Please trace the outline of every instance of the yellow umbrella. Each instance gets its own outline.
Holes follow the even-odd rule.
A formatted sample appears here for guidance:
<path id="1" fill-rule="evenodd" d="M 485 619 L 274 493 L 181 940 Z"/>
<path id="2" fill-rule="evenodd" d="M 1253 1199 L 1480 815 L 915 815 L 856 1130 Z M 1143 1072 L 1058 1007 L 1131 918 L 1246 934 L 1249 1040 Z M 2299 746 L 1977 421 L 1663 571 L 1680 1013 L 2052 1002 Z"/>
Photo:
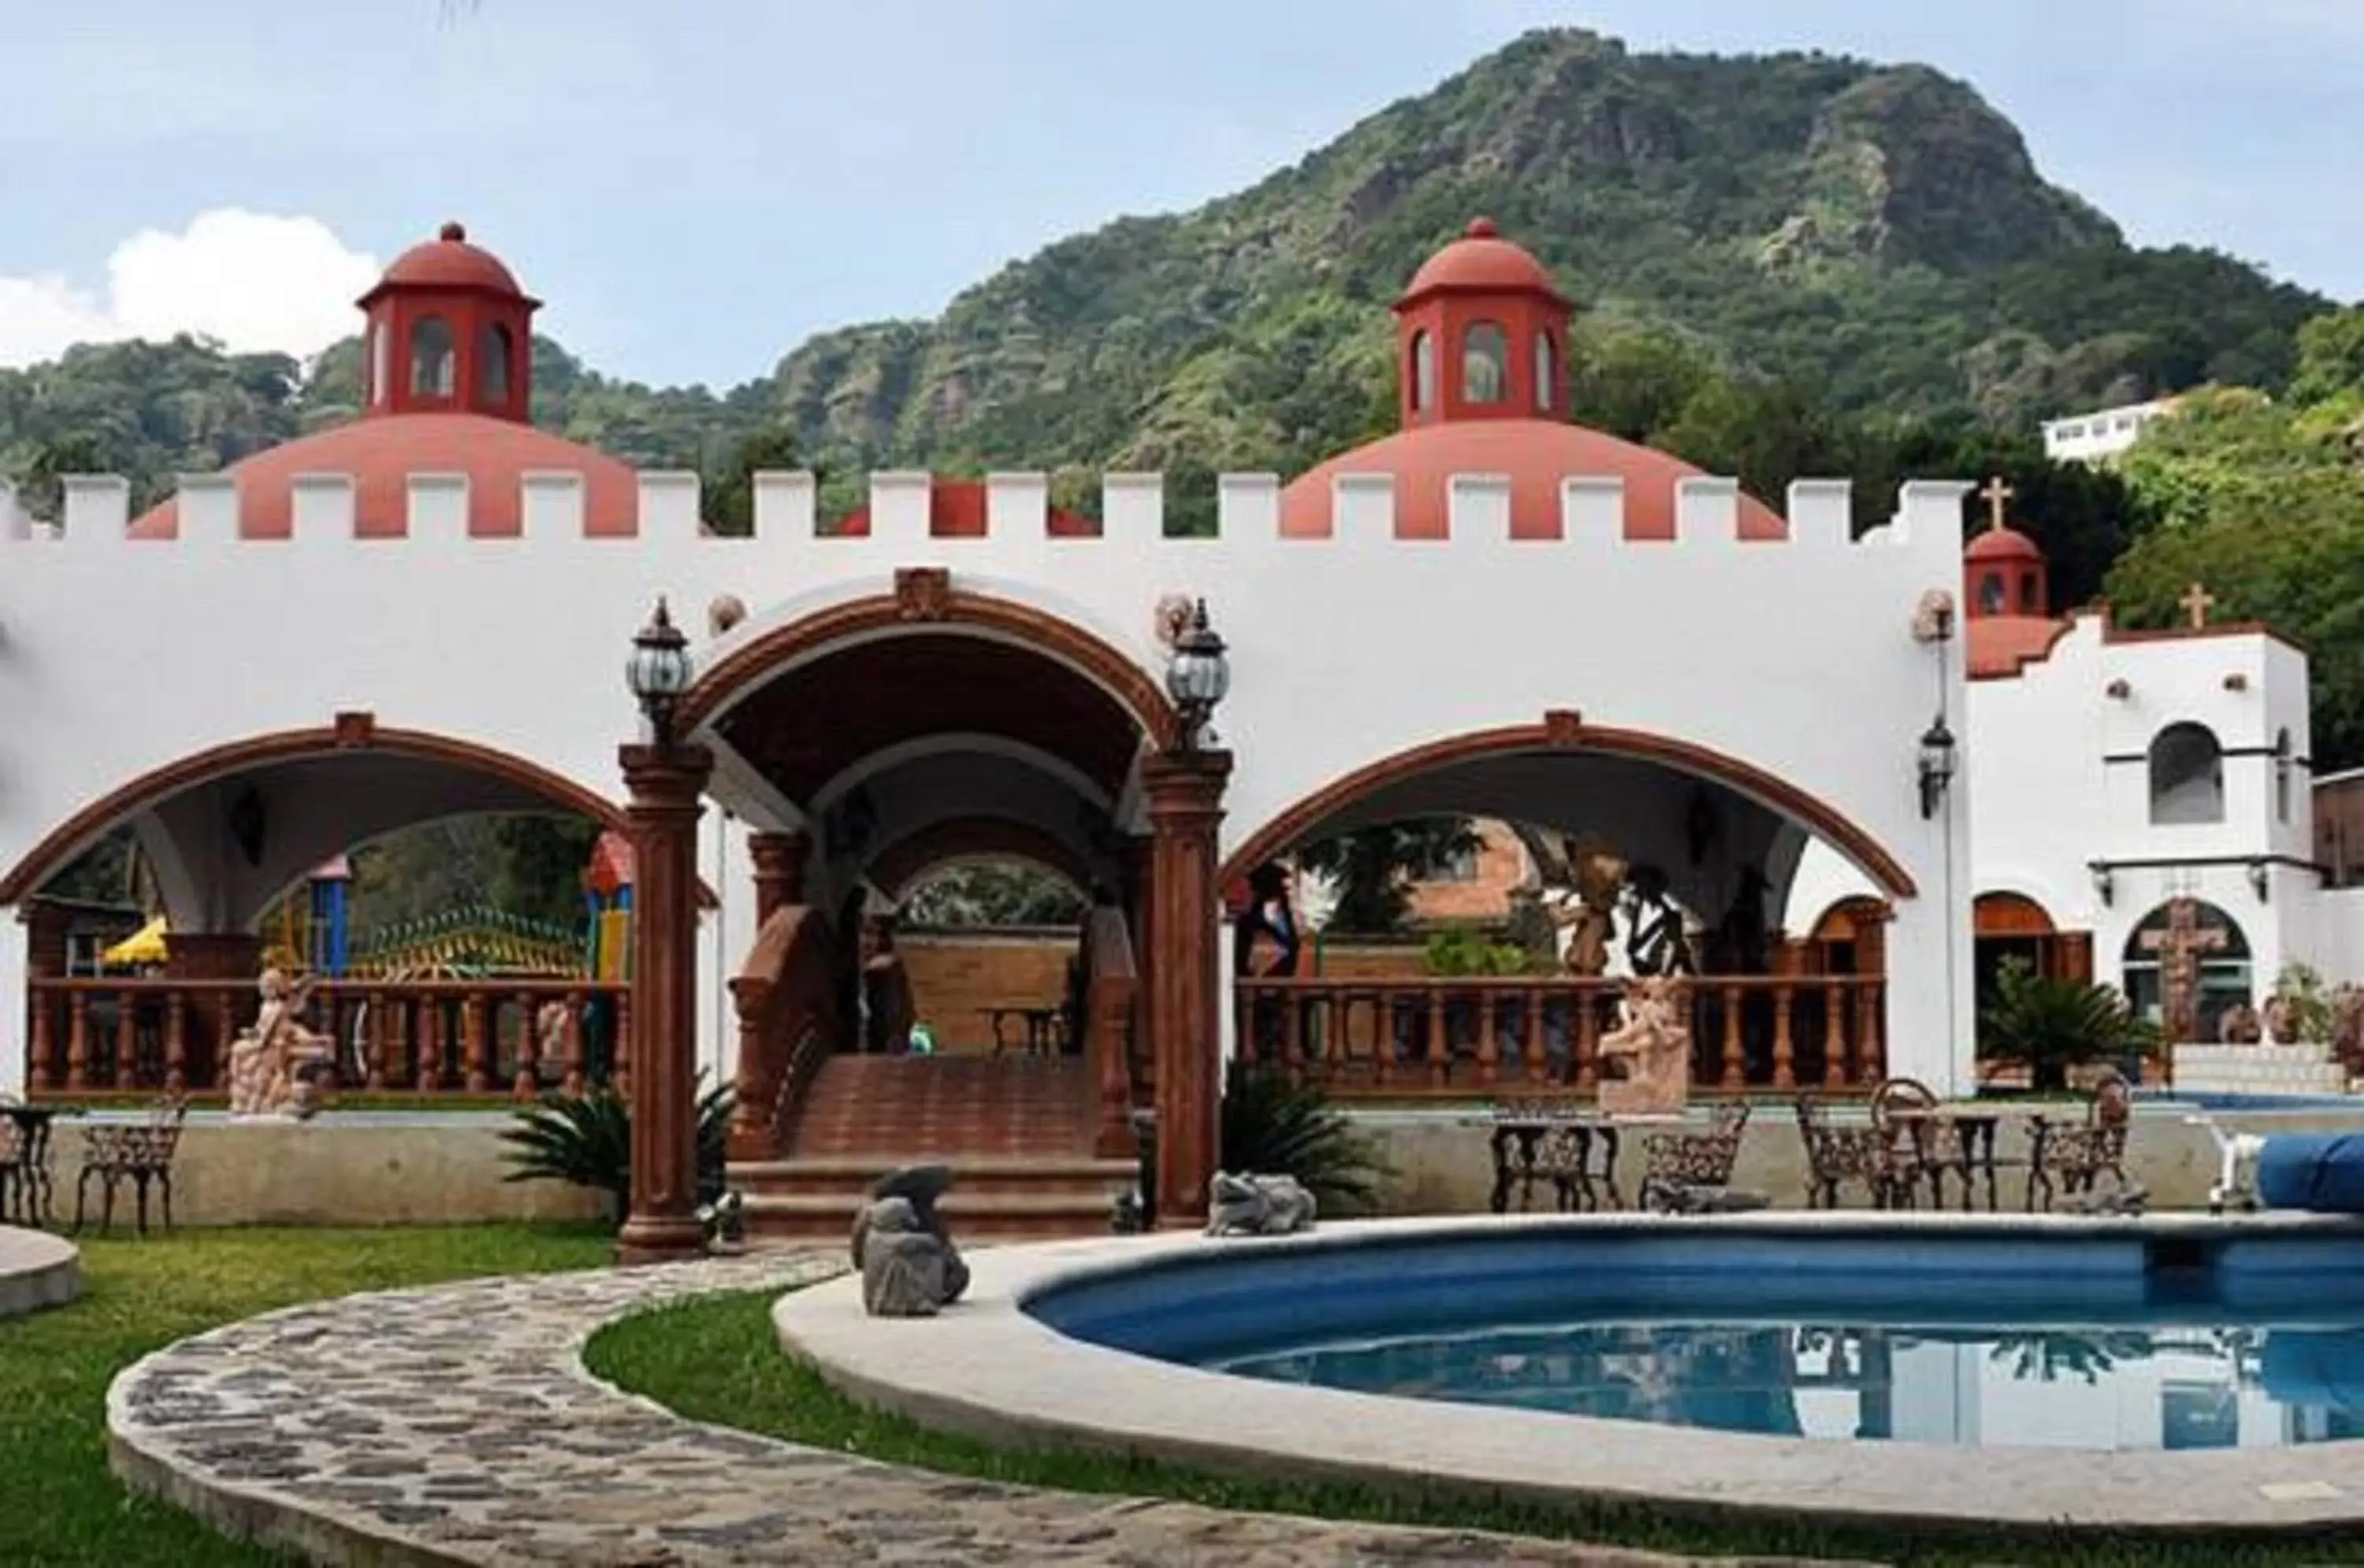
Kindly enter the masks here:
<path id="1" fill-rule="evenodd" d="M 165 917 L 160 916 L 151 919 L 137 933 L 104 951 L 101 962 L 109 965 L 134 965 L 162 963 L 167 959 L 166 939 L 168 923 Z"/>

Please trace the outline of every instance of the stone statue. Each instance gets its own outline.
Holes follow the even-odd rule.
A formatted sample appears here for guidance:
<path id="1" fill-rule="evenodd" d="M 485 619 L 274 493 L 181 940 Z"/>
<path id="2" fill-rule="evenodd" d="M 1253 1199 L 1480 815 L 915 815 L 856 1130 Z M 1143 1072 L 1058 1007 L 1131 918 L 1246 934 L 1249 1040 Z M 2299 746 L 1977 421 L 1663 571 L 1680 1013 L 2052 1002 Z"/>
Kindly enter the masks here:
<path id="1" fill-rule="evenodd" d="M 2253 1045 L 2259 1043 L 2262 1038 L 2262 1028 L 2258 1011 L 2246 1001 L 2234 1003 L 2222 1015 L 2219 1031 L 2223 1044 Z"/>
<path id="2" fill-rule="evenodd" d="M 876 1200 L 865 1206 L 857 1218 L 853 1239 L 853 1258 L 862 1273 L 864 1306 L 870 1316 L 905 1318 L 936 1316 L 955 1294 L 948 1289 L 947 1264 L 953 1256 L 949 1244 L 923 1228 L 914 1205 L 908 1198 L 897 1197 Z"/>
<path id="3" fill-rule="evenodd" d="M 307 1029 L 299 1020 L 314 982 L 291 983 L 282 968 L 266 967 L 257 984 L 262 1003 L 255 1023 L 234 1040 L 229 1053 L 229 1109 L 234 1117 L 275 1116 L 307 1120 L 318 1111 L 318 1078 L 334 1066 L 334 1043 L 329 1038 Z"/>
<path id="4" fill-rule="evenodd" d="M 950 1168 L 941 1164 L 898 1168 L 875 1181 L 868 1189 L 871 1202 L 857 1213 L 850 1240 L 853 1264 L 865 1273 L 865 1297 L 869 1294 L 870 1257 L 881 1237 L 917 1236 L 933 1244 L 927 1249 L 915 1242 L 895 1242 L 892 1249 L 902 1261 L 893 1266 L 902 1268 L 926 1251 L 936 1260 L 929 1267 L 938 1307 L 958 1300 L 969 1282 L 969 1273 L 934 1206 L 952 1183 Z M 931 1315 L 908 1311 L 884 1312 L 873 1306 L 874 1315 L 907 1316 Z"/>
<path id="5" fill-rule="evenodd" d="M 1316 1198 L 1292 1177 L 1282 1175 L 1232 1174 L 1218 1171 L 1210 1181 L 1210 1216 L 1205 1233 L 1210 1237 L 1284 1235 L 1311 1229 L 1316 1218 Z"/>
<path id="6" fill-rule="evenodd" d="M 1621 1026 L 1600 1040 L 1599 1050 L 1603 1074 L 1597 1092 L 1600 1111 L 1614 1115 L 1673 1114 L 1681 1111 L 1687 1104 L 1691 1043 L 1688 1022 L 1689 987 L 1678 974 L 1641 976 L 1626 987 Z"/>

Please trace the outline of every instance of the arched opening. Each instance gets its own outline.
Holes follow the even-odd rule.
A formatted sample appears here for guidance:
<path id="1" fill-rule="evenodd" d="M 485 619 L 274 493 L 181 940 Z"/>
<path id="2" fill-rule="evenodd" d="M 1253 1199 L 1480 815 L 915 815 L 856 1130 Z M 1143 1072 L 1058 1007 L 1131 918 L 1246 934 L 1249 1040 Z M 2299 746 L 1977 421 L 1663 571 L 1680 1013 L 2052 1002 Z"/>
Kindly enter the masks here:
<path id="1" fill-rule="evenodd" d="M 2008 606 L 2008 589 L 2004 574 L 1999 571 L 1990 570 L 1980 574 L 1978 590 L 1979 611 L 1983 615 L 1997 616 L 2006 613 Z"/>
<path id="2" fill-rule="evenodd" d="M 1538 329 L 1534 335 L 1533 362 L 1534 384 L 1534 406 L 1539 412 L 1549 413 L 1555 409 L 1556 402 L 1557 373 L 1556 355 L 1554 341 L 1548 330 Z"/>
<path id="3" fill-rule="evenodd" d="M 2046 908 L 2035 899 L 2014 892 L 1994 891 L 1979 895 L 1974 902 L 1973 917 L 1975 1016 L 1982 1018 L 1999 997 L 2001 978 L 2006 965 L 2018 962 L 2038 976 L 2083 984 L 2091 983 L 2090 933 L 2062 931 Z"/>
<path id="4" fill-rule="evenodd" d="M 2164 1029 L 2170 1042 L 2220 1040 L 2225 1013 L 2235 1006 L 2251 1004 L 2254 992 L 2250 946 L 2239 923 L 2218 906 L 2191 898 L 2175 898 L 2155 907 L 2131 931 L 2123 952 L 2124 989 L 2137 1015 Z"/>
<path id="5" fill-rule="evenodd" d="M 1773 926 L 1806 839 L 1822 836 L 1877 884 L 1909 897 L 1912 882 L 1873 840 L 1817 801 L 1735 760 L 1647 733 L 1550 721 L 1441 741 L 1356 771 L 1254 832 L 1225 862 L 1226 892 L 1236 917 L 1235 1034 L 1243 1053 L 1319 1069 L 1333 1093 L 1390 1092 L 1406 1083 L 1471 1091 L 1514 1079 L 1595 1086 L 1601 1039 L 1617 1027 L 1630 982 L 1668 973 L 1688 978 L 1692 1083 L 1705 1086 L 1852 1084 L 1883 1067 L 1884 932 L 1870 923 L 1841 965 Z M 1413 884 L 1434 888 L 1471 853 L 1498 907 L 1414 931 L 1386 967 L 1327 922 L 1337 909 L 1371 904 L 1363 884 L 1391 878 L 1399 906 Z M 1516 851 L 1489 862 L 1480 828 L 1506 825 Z"/>
<path id="6" fill-rule="evenodd" d="M 1483 405 L 1501 403 L 1508 395 L 1509 344 L 1501 324 L 1489 320 L 1473 323 L 1464 333 L 1463 371 L 1463 400 L 1470 404 Z"/>
<path id="7" fill-rule="evenodd" d="M 1409 363 L 1406 370 L 1411 390 L 1411 402 L 1414 411 L 1426 411 L 1434 406 L 1436 392 L 1436 360 L 1433 338 L 1425 328 L 1412 334 Z"/>
<path id="8" fill-rule="evenodd" d="M 2194 825 L 2222 822 L 2225 810 L 2223 748 L 2214 732 L 2202 724 L 2186 721 L 2169 725 L 2157 734 L 2148 750 L 2149 818 L 2154 825 Z"/>
<path id="9" fill-rule="evenodd" d="M 1172 708 L 1144 671 L 1087 632 L 1041 612 L 909 574 L 901 597 L 839 605 L 760 636 L 719 663 L 686 699 L 684 715 L 726 760 L 716 792 L 755 811 L 795 812 L 809 837 L 801 896 L 836 927 L 850 968 L 840 983 L 847 1017 L 775 1150 L 820 1151 L 841 1121 L 875 1126 L 878 1105 L 894 1104 L 936 1127 L 935 1155 L 1003 1151 L 995 1116 L 1018 1116 L 1032 1151 L 1085 1157 L 1131 1138 L 1129 1114 L 1135 1092 L 1136 929 L 1146 896 L 1140 777 L 1143 758 L 1172 740 Z M 763 1060 L 772 1045 L 742 1033 L 742 1081 L 780 1082 Z M 1038 1075 L 1022 1085 L 1008 1073 L 1030 1065 Z"/>
<path id="10" fill-rule="evenodd" d="M 423 732 L 378 729 L 366 715 L 344 715 L 334 727 L 276 733 L 210 749 L 153 771 L 78 810 L 0 879 L 0 901 L 21 906 L 30 934 L 26 1083 L 36 1092 L 217 1094 L 227 1090 L 228 1043 L 259 1006 L 254 985 L 265 963 L 316 980 L 304 1022 L 336 1042 L 335 1084 L 430 1093 L 534 1093 L 613 1062 L 613 1002 L 595 981 L 580 887 L 589 842 L 622 820 L 612 804 L 561 775 L 505 752 Z M 146 940 L 78 975 L 72 940 L 75 881 L 112 853 L 138 871 L 131 887 Z M 566 1058 L 533 1029 L 537 1003 L 569 998 Z"/>
<path id="11" fill-rule="evenodd" d="M 510 397 L 515 350 L 514 338 L 507 325 L 488 322 L 479 332 L 478 402 L 485 408 L 500 408 L 507 405 Z"/>
<path id="12" fill-rule="evenodd" d="M 410 366 L 410 393 L 416 396 L 449 398 L 454 395 L 456 381 L 456 344 L 450 324 L 440 316 L 428 315 L 412 323 L 409 339 Z"/>
<path id="13" fill-rule="evenodd" d="M 384 399 L 386 394 L 385 361 L 386 357 L 385 334 L 382 324 L 373 319 L 364 329 L 362 361 L 363 376 L 362 401 L 364 406 L 374 406 Z"/>

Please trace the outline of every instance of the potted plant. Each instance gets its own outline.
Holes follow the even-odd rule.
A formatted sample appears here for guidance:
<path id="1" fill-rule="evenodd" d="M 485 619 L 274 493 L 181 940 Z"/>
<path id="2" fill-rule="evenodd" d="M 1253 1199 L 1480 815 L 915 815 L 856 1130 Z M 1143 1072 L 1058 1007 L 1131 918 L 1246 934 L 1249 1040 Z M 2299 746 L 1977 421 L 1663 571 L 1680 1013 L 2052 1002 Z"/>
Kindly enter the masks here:
<path id="1" fill-rule="evenodd" d="M 2026 1065 L 2034 1093 L 2061 1093 L 2068 1088 L 2069 1069 L 2095 1062 L 2137 1060 L 2156 1053 L 2160 1040 L 2157 1029 L 2135 1015 L 2122 994 L 2115 988 L 2042 976 L 2022 959 L 2005 961 L 1998 975 L 1996 998 L 1979 1022 L 1980 1054 L 1991 1061 Z"/>

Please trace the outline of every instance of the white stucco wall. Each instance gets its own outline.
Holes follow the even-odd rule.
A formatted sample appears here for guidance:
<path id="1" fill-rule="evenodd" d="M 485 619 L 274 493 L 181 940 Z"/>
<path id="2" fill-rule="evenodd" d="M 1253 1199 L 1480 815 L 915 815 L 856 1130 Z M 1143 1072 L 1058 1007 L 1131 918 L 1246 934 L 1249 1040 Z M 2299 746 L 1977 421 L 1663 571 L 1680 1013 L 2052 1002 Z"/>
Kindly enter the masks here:
<path id="1" fill-rule="evenodd" d="M 661 592 L 694 630 L 715 595 L 738 595 L 753 613 L 698 655 L 702 667 L 762 633 L 837 602 L 889 592 L 897 568 L 947 565 L 956 584 L 1060 615 L 1157 673 L 1151 607 L 1168 592 L 1205 596 L 1230 647 L 1234 685 L 1216 727 L 1239 757 L 1221 838 L 1226 852 L 1309 793 L 1375 760 L 1459 733 L 1537 721 L 1548 708 L 1679 739 L 1743 761 L 1815 797 L 1879 842 L 1918 884 L 1891 929 L 1889 1037 L 1896 1067 L 1945 1085 L 1967 1080 L 1968 934 L 1945 893 L 1967 886 L 1968 835 L 1958 823 L 1975 780 L 1935 822 L 1921 818 L 1914 785 L 1916 743 L 1937 694 L 1936 655 L 1908 634 L 1919 596 L 1958 586 L 1961 484 L 1907 485 L 1895 520 L 1854 544 L 1845 484 L 1802 484 L 1790 496 L 1790 540 L 1739 543 L 1731 481 L 1685 481 L 1675 542 L 1626 542 L 1617 482 L 1568 481 L 1561 540 L 1509 540 L 1507 484 L 1483 474 L 1456 481 L 1450 540 L 1396 541 L 1390 482 L 1361 475 L 1341 481 L 1335 539 L 1282 540 L 1272 476 L 1222 480 L 1220 539 L 1167 539 L 1154 476 L 1111 476 L 1100 539 L 1049 539 L 1042 475 L 991 480 L 988 538 L 930 538 L 925 475 L 874 475 L 869 538 L 817 538 L 809 476 L 762 475 L 753 539 L 703 538 L 694 476 L 644 474 L 638 539 L 584 539 L 575 476 L 529 478 L 522 539 L 469 539 L 465 481 L 414 475 L 405 539 L 354 540 L 351 482 L 337 475 L 298 481 L 293 540 L 240 542 L 234 480 L 191 481 L 181 492 L 179 540 L 130 541 L 121 481 L 71 481 L 62 538 L 35 537 L 0 495 L 0 864 L 12 864 L 77 809 L 138 775 L 210 747 L 282 729 L 324 726 L 340 710 L 503 750 L 616 799 L 615 748 L 635 723 L 620 676 L 627 641 Z M 710 822 L 701 863 L 711 867 L 720 834 L 725 900 L 707 940 L 737 951 L 753 932 L 742 840 Z M 726 770 L 715 794 L 754 827 L 780 825 L 769 792 Z M 724 1060 L 728 1025 L 707 951 L 700 1049 Z M 0 1020 L 23 1018 L 22 973 L 0 971 Z"/>

